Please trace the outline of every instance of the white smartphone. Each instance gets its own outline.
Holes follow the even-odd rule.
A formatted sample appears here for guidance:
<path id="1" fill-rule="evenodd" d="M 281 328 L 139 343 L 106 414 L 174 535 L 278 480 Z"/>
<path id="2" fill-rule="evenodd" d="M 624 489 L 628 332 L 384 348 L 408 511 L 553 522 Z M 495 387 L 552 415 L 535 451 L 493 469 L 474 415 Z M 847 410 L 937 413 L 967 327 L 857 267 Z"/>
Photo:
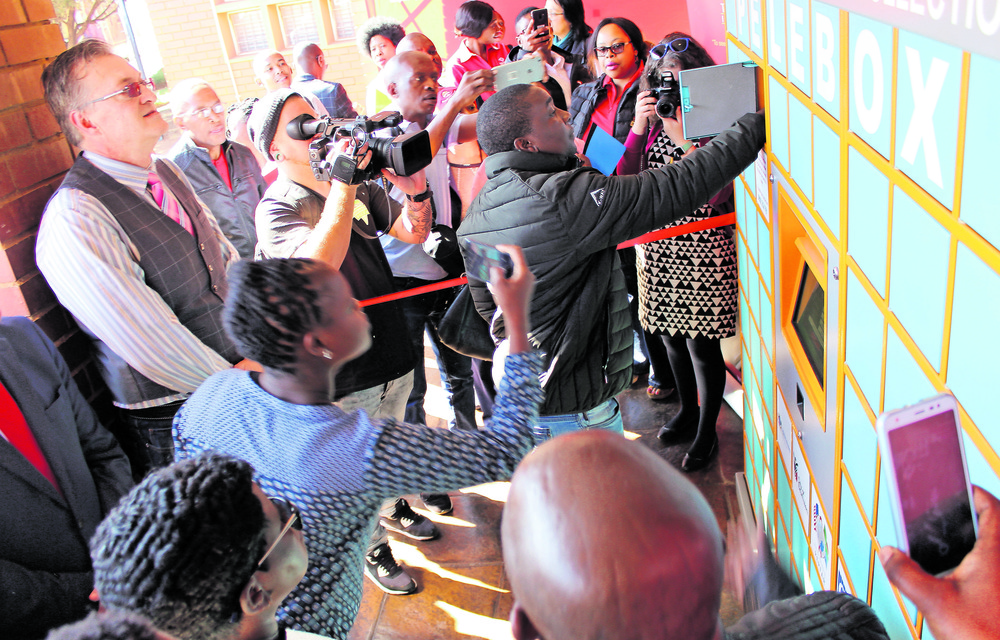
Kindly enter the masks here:
<path id="1" fill-rule="evenodd" d="M 974 546 L 977 535 L 977 524 L 964 450 L 956 401 L 952 395 L 945 393 L 897 410 L 888 411 L 879 416 L 876 424 L 882 452 L 881 472 L 889 474 L 889 488 L 900 548 L 930 574 L 940 576 L 951 572 Z"/>
<path id="2" fill-rule="evenodd" d="M 507 87 L 518 84 L 526 84 L 543 81 L 543 63 L 539 58 L 527 57 L 517 61 L 493 67 L 495 88 L 498 92 Z"/>

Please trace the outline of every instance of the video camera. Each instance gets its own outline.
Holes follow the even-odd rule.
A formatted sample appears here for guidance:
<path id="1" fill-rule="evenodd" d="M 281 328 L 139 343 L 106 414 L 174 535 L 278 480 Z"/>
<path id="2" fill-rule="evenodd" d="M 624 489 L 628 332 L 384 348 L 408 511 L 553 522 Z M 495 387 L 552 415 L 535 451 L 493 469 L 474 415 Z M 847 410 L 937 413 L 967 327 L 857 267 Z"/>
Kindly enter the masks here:
<path id="1" fill-rule="evenodd" d="M 423 130 L 389 138 L 376 138 L 373 134 L 378 130 L 398 126 L 402 121 L 401 113 L 384 111 L 372 117 L 359 116 L 354 119 L 332 119 L 326 116 L 314 118 L 305 113 L 290 121 L 286 128 L 287 134 L 294 140 L 312 140 L 309 146 L 310 165 L 317 180 L 330 181 L 334 179 L 350 185 L 355 185 L 378 176 L 383 168 L 389 168 L 397 175 L 408 176 L 429 165 L 432 159 L 428 132 Z M 352 154 L 337 154 L 334 150 L 334 144 L 345 137 L 353 138 L 354 147 Z M 370 148 L 373 157 L 366 168 L 359 168 L 358 164 Z"/>
<path id="2" fill-rule="evenodd" d="M 650 85 L 650 95 L 656 98 L 656 112 L 658 116 L 665 118 L 675 118 L 676 112 L 681 103 L 679 84 L 671 71 L 663 71 L 656 68 L 650 70 L 647 77 Z"/>

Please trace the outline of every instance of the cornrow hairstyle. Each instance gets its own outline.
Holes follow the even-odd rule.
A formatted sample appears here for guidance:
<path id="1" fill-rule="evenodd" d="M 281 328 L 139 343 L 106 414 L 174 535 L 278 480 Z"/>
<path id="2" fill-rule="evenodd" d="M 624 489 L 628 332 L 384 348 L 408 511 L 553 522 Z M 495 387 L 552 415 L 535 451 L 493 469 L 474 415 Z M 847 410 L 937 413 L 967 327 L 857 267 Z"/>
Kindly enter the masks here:
<path id="1" fill-rule="evenodd" d="M 46 640 L 159 640 L 156 632 L 146 619 L 135 613 L 120 611 L 106 611 L 104 612 L 92 612 L 83 620 L 54 629 L 47 635 Z"/>
<path id="2" fill-rule="evenodd" d="M 207 453 L 154 471 L 130 492 L 99 526 L 90 544 L 95 587 L 107 609 L 133 611 L 148 617 L 154 626 L 183 640 L 213 640 L 231 632 L 241 612 L 239 596 L 255 571 L 265 543 L 265 517 L 258 497 L 253 492 L 253 469 L 247 462 L 216 453 Z"/>
<path id="3" fill-rule="evenodd" d="M 94 39 L 86 39 L 57 56 L 53 62 L 44 69 L 41 77 L 45 98 L 64 135 L 72 145 L 77 146 L 81 143 L 81 136 L 70 120 L 70 113 L 80 107 L 83 100 L 81 82 L 83 75 L 80 71 L 81 67 L 95 59 L 104 56 L 115 54 L 107 43 Z"/>
<path id="4" fill-rule="evenodd" d="M 493 22 L 495 10 L 490 4 L 481 0 L 469 0 L 458 7 L 455 18 L 455 30 L 458 35 L 475 38 L 479 38 L 484 30 Z"/>
<path id="5" fill-rule="evenodd" d="M 224 323 L 227 331 L 242 356 L 268 367 L 294 373 L 298 349 L 304 335 L 323 320 L 323 309 L 318 303 L 319 292 L 313 280 L 313 275 L 330 268 L 323 263 L 312 259 L 293 258 L 239 262 L 231 268 L 228 276 L 229 292 L 224 311 Z"/>
<path id="6" fill-rule="evenodd" d="M 357 44 L 361 52 L 371 58 L 370 43 L 371 39 L 376 35 L 380 35 L 391 41 L 395 47 L 406 34 L 401 24 L 395 19 L 383 16 L 375 16 L 366 21 L 359 29 L 357 37 Z"/>

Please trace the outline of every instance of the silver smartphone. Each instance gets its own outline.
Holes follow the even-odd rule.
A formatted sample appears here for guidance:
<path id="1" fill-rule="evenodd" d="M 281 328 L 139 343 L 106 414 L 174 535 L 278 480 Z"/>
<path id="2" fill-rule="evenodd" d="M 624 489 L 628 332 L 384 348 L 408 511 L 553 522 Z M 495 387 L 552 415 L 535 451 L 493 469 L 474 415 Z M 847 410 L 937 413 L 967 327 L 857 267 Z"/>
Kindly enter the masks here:
<path id="1" fill-rule="evenodd" d="M 881 472 L 890 474 L 888 484 L 900 548 L 930 574 L 938 576 L 951 572 L 974 546 L 977 535 L 977 523 L 961 433 L 957 403 L 951 394 L 939 394 L 916 404 L 881 414 L 876 423 L 882 454 Z"/>
<path id="2" fill-rule="evenodd" d="M 543 62 L 539 58 L 531 57 L 526 57 L 518 61 L 501 65 L 493 68 L 494 74 L 494 85 L 497 92 L 507 87 L 518 84 L 526 84 L 543 81 Z"/>

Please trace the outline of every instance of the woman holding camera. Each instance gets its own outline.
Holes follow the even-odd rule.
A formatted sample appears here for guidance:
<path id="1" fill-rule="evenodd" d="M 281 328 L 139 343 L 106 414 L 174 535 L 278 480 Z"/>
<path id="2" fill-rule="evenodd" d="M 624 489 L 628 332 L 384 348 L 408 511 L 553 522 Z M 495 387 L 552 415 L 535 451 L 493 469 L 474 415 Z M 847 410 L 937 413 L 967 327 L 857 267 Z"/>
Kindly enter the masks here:
<path id="1" fill-rule="evenodd" d="M 731 225 L 639 245 L 637 261 L 641 323 L 646 331 L 660 337 L 666 349 L 680 399 L 681 410 L 657 435 L 666 445 L 695 438 L 681 464 L 684 471 L 703 469 L 719 451 L 715 425 L 720 410 L 725 383 L 725 365 L 719 340 L 735 334 L 737 314 L 737 262 Z M 703 47 L 687 34 L 676 32 L 665 37 L 650 52 L 637 105 L 635 121 L 626 140 L 626 151 L 617 167 L 618 174 L 634 174 L 644 169 L 663 166 L 696 152 L 697 142 L 684 139 L 680 118 L 678 72 L 715 64 Z M 731 184 L 690 216 L 674 223 L 671 227 L 733 210 Z"/>

